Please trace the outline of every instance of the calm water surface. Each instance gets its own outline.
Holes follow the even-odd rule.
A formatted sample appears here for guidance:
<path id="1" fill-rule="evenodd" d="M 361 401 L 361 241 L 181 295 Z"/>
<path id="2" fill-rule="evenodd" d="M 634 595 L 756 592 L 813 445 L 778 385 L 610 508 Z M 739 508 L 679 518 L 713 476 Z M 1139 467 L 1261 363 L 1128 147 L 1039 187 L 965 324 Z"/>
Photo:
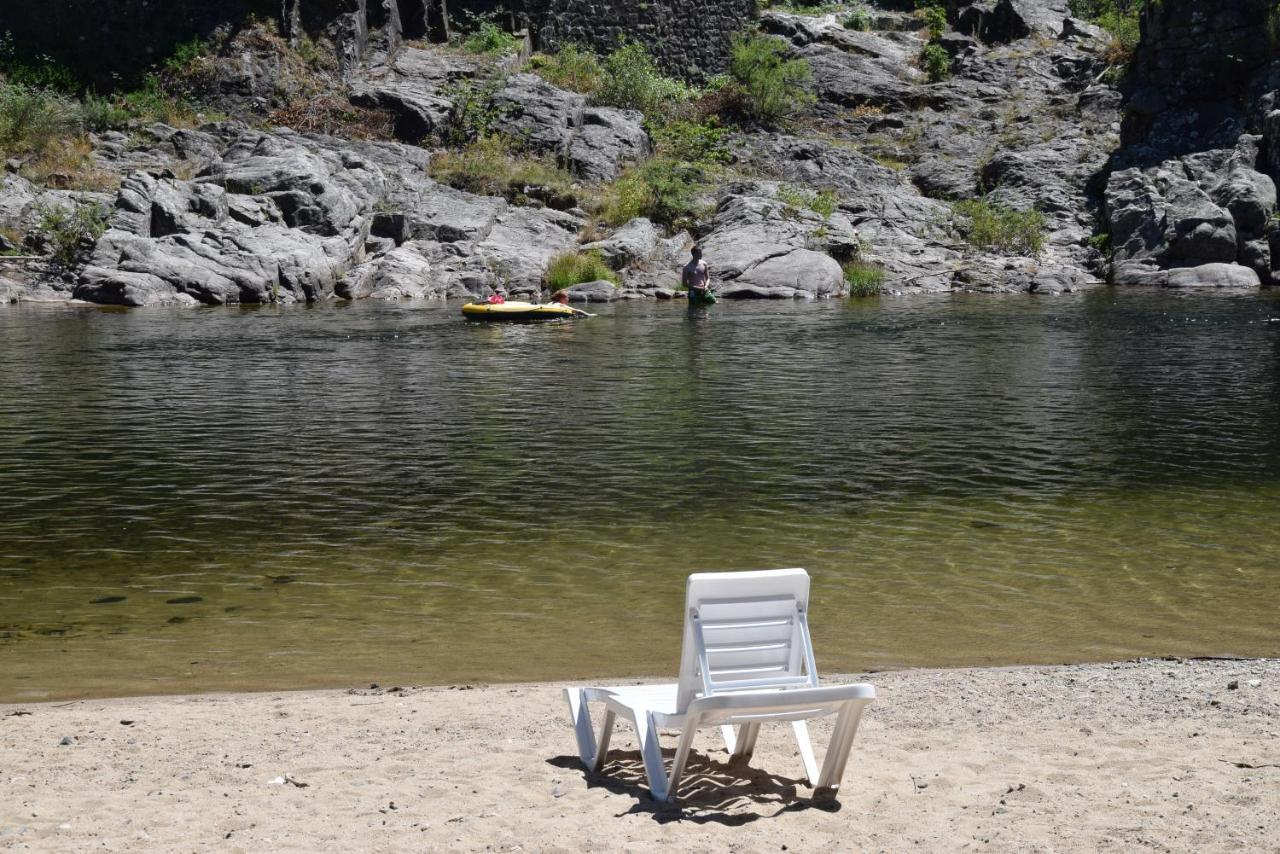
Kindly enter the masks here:
<path id="1" fill-rule="evenodd" d="M 589 322 L 513 327 L 466 325 L 454 305 L 418 303 L 248 309 L 123 311 L 32 306 L 0 308 L 0 700 L 207 690 L 565 678 L 675 672 L 684 576 L 694 570 L 805 565 L 815 577 L 813 623 L 822 669 L 1096 660 L 1159 654 L 1280 655 L 1280 302 L 1274 296 L 1106 292 L 1063 298 L 977 297 L 787 304 L 719 304 L 699 319 L 677 304 L 619 304 Z"/>

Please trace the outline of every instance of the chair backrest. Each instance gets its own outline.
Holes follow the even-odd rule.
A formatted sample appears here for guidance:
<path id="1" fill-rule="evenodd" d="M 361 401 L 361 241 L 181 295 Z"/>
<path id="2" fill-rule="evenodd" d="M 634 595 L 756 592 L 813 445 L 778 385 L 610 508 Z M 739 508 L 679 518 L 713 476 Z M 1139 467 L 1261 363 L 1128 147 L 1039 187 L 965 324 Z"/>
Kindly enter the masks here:
<path id="1" fill-rule="evenodd" d="M 697 573 L 688 577 L 677 707 L 681 713 L 695 696 L 745 691 L 818 686 L 807 620 L 809 577 L 805 569 L 781 569 L 777 570 Z"/>

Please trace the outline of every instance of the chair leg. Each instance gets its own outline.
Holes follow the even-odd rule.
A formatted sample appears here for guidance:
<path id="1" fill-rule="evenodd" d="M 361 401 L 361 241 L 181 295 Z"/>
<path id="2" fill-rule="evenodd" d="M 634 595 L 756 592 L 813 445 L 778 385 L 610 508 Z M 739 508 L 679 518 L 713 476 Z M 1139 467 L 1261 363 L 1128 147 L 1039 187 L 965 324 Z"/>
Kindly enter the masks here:
<path id="1" fill-rule="evenodd" d="M 591 772 L 598 772 L 605 764 L 609 745 L 616 717 L 615 712 L 611 710 L 607 710 L 602 726 L 601 732 L 593 763 L 590 767 Z"/>
<path id="2" fill-rule="evenodd" d="M 566 688 L 565 693 L 570 709 L 571 720 L 574 728 L 580 759 L 589 770 L 595 770 L 597 766 L 598 752 L 593 726 L 590 718 L 585 690 Z M 607 732 L 601 741 L 607 742 Z"/>
<path id="3" fill-rule="evenodd" d="M 687 720 L 679 741 L 669 779 L 666 800 L 670 802 L 676 799 L 679 783 L 690 753 L 697 726 L 697 719 L 692 716 Z"/>
<path id="4" fill-rule="evenodd" d="M 838 789 L 842 778 L 865 704 L 861 702 L 847 703 L 839 712 L 830 744 L 825 756 L 821 772 L 815 784 L 815 790 Z"/>
<path id="5" fill-rule="evenodd" d="M 792 721 L 793 730 L 797 741 L 799 751 L 805 770 L 807 780 L 812 787 L 818 777 L 818 770 L 805 720 Z"/>
<path id="6" fill-rule="evenodd" d="M 731 755 L 735 754 L 737 741 L 737 728 L 732 725 L 721 725 L 720 728 L 725 744 L 727 752 Z"/>
<path id="7" fill-rule="evenodd" d="M 642 709 L 636 709 L 634 722 L 647 777 L 654 800 L 662 802 L 667 799 L 668 781 L 659 743 L 658 730 L 650 713 Z"/>
<path id="8" fill-rule="evenodd" d="M 741 725 L 736 742 L 736 748 L 731 754 L 731 759 L 738 759 L 749 760 L 753 753 L 760 727 L 760 723 L 756 722 Z"/>

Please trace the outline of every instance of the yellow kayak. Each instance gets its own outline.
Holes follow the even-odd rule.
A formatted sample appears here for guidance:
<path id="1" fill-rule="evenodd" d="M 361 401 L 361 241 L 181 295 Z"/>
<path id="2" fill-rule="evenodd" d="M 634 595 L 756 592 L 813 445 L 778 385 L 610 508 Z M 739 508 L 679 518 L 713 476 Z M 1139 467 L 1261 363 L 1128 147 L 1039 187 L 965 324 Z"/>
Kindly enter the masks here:
<path id="1" fill-rule="evenodd" d="M 493 304 L 485 303 L 469 303 L 462 306 L 463 315 L 468 319 L 486 321 L 531 321 L 550 320 L 580 316 L 588 316 L 586 312 L 556 303 L 542 304 L 514 301 L 509 301 L 502 303 Z"/>

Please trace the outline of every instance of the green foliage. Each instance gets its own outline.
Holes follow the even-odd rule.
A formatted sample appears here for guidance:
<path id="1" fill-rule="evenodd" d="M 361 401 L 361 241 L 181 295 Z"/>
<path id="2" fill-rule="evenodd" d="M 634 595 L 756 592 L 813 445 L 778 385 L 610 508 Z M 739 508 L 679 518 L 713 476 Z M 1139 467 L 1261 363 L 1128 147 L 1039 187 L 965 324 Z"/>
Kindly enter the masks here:
<path id="1" fill-rule="evenodd" d="M 800 109 L 814 102 L 816 97 L 804 87 L 812 79 L 812 71 L 804 59 L 785 60 L 786 44 L 778 38 L 751 33 L 740 33 L 734 37 L 731 46 L 730 73 L 737 91 L 739 108 L 747 118 L 764 125 L 776 125 Z"/>
<path id="2" fill-rule="evenodd" d="M 11 32 L 0 33 L 0 75 L 10 84 L 37 89 L 48 89 L 71 95 L 80 88 L 80 82 L 72 70 L 47 54 L 31 55 L 18 49 Z"/>
<path id="3" fill-rule="evenodd" d="M 115 100 L 89 93 L 80 102 L 80 112 L 83 125 L 88 130 L 98 132 L 124 128 L 133 116 L 128 109 Z"/>
<path id="4" fill-rule="evenodd" d="M 536 55 L 531 62 L 534 70 L 549 82 L 558 87 L 585 94 L 593 94 L 601 87 L 604 71 L 599 58 L 592 52 L 573 44 L 567 44 L 558 49 L 553 55 Z"/>
<path id="5" fill-rule="evenodd" d="M 210 51 L 209 45 L 203 40 L 197 37 L 176 45 L 172 53 L 164 62 L 164 68 L 168 71 L 178 74 L 183 74 L 191 70 L 198 62 L 206 57 Z"/>
<path id="6" fill-rule="evenodd" d="M 151 73 L 144 76 L 140 89 L 126 93 L 118 98 L 117 105 L 132 117 L 144 122 L 161 122 L 172 125 L 189 125 L 195 122 L 195 107 L 185 99 L 168 91 L 159 74 Z"/>
<path id="7" fill-rule="evenodd" d="M 835 192 L 828 189 L 816 193 L 804 188 L 798 187 L 788 184 L 781 184 L 776 191 L 776 198 L 784 204 L 784 213 L 788 216 L 794 217 L 802 210 L 809 210 L 821 216 L 824 220 L 829 218 L 834 212 L 838 204 L 838 198 Z"/>
<path id="8" fill-rule="evenodd" d="M 635 41 L 622 44 L 605 59 L 601 83 L 593 98 L 594 102 L 601 105 L 638 110 L 647 114 L 654 114 L 670 109 L 673 105 L 691 101 L 696 93 L 692 88 L 680 81 L 660 74 L 645 47 Z"/>
<path id="9" fill-rule="evenodd" d="M 495 195 L 515 199 L 523 195 L 532 187 L 544 188 L 554 193 L 568 193 L 572 183 L 572 177 L 549 160 L 515 153 L 507 141 L 495 134 L 479 139 L 460 150 L 440 152 L 432 158 L 429 171 L 435 179 L 456 188 L 480 195 Z"/>
<path id="10" fill-rule="evenodd" d="M 919 60 L 921 67 L 931 82 L 939 82 L 949 77 L 951 72 L 952 58 L 948 52 L 939 44 L 935 42 L 930 42 L 922 49 Z"/>
<path id="11" fill-rule="evenodd" d="M 636 217 L 646 217 L 671 229 L 693 225 L 701 213 L 695 206 L 696 196 L 705 186 L 707 177 L 704 170 L 695 164 L 660 156 L 629 170 L 609 188 L 601 216 L 603 220 L 612 225 L 620 225 Z"/>
<path id="12" fill-rule="evenodd" d="M 476 20 L 477 27 L 464 38 L 462 45 L 464 50 L 471 53 L 492 56 L 499 56 L 517 52 L 520 41 L 513 35 L 507 32 L 490 16 L 479 16 Z"/>
<path id="13" fill-rule="evenodd" d="M 1105 256 L 1110 256 L 1111 252 L 1111 234 L 1104 232 L 1091 237 L 1088 242 L 1090 246 L 1096 249 Z"/>
<path id="14" fill-rule="evenodd" d="M 932 5 L 919 10 L 918 16 L 928 29 L 930 40 L 935 41 L 940 38 L 947 28 L 947 16 L 945 8 L 936 5 Z"/>
<path id="15" fill-rule="evenodd" d="M 849 296 L 860 297 L 878 296 L 885 277 L 884 269 L 878 265 L 856 260 L 843 265 L 844 278 L 849 288 Z"/>
<path id="16" fill-rule="evenodd" d="M 475 81 L 468 79 L 446 89 L 443 94 L 452 103 L 451 118 L 442 141 L 450 145 L 461 146 L 492 135 L 494 124 L 498 116 L 491 99 L 496 89 L 496 83 L 489 81 Z"/>
<path id="17" fill-rule="evenodd" d="M 46 236 L 50 246 L 52 258 L 57 265 L 68 267 L 74 265 L 81 249 L 99 239 L 106 229 L 106 219 L 95 204 L 81 204 L 72 209 L 61 206 L 43 205 L 36 209 L 39 217 L 37 228 Z"/>
<path id="18" fill-rule="evenodd" d="M 847 29 L 857 31 L 870 31 L 872 26 L 872 17 L 865 5 L 859 3 L 853 9 L 843 20 L 843 26 Z"/>
<path id="19" fill-rule="evenodd" d="M 52 90 L 35 88 L 19 84 L 0 84 L 0 154 L 7 158 L 43 154 L 57 142 L 79 131 L 79 122 L 75 103 L 68 98 Z"/>
<path id="20" fill-rule="evenodd" d="M 990 203 L 985 199 L 967 200 L 953 203 L 952 207 L 959 220 L 957 224 L 966 241 L 976 248 L 993 250 L 1008 254 L 1038 256 L 1044 247 L 1046 222 L 1043 213 L 1037 210 L 1019 211 Z"/>
<path id="21" fill-rule="evenodd" d="M 617 284 L 618 276 L 608 266 L 597 252 L 591 251 L 586 253 L 568 252 L 557 255 L 550 262 L 544 277 L 548 288 L 553 291 L 587 282 L 606 280 Z"/>
<path id="22" fill-rule="evenodd" d="M 665 122 L 650 122 L 647 128 L 659 153 L 670 158 L 708 167 L 726 163 L 731 160 L 728 144 L 729 131 L 714 118 L 704 122 L 690 119 L 677 119 Z"/>
<path id="23" fill-rule="evenodd" d="M 1105 52 L 1105 58 L 1112 65 L 1126 65 L 1140 41 L 1140 29 L 1139 22 L 1141 11 L 1149 0 L 1069 0 L 1069 9 L 1073 15 L 1092 21 L 1107 30 L 1111 35 L 1111 41 Z"/>

